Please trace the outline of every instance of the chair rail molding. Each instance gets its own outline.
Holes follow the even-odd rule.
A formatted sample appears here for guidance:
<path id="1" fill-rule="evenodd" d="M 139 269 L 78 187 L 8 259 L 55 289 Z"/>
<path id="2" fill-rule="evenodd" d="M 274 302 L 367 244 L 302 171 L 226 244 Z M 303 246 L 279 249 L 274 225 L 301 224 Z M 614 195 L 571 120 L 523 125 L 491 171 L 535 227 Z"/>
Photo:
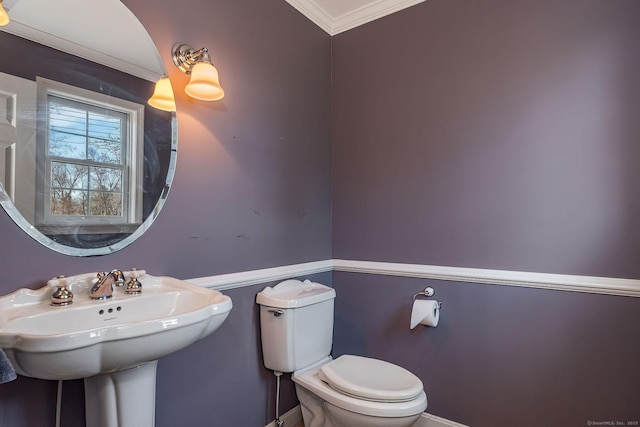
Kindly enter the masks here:
<path id="1" fill-rule="evenodd" d="M 348 272 L 364 274 L 371 274 L 430 279 L 459 282 L 534 288 L 553 290 L 636 297 L 640 297 L 640 280 L 616 278 L 515 271 L 442 266 L 336 259 L 332 259 L 254 270 L 189 279 L 190 284 L 221 290 L 231 289 L 329 271 Z"/>
<path id="2" fill-rule="evenodd" d="M 187 281 L 197 286 L 206 287 L 218 290 L 224 290 L 249 286 L 274 281 L 288 279 L 294 277 L 324 272 L 332 270 L 332 260 L 319 261 L 268 268 L 218 275 L 189 279 Z"/>
<path id="3" fill-rule="evenodd" d="M 353 272 L 360 273 L 432 279 L 461 282 L 534 288 L 625 296 L 640 297 L 640 280 L 602 277 L 543 273 L 458 267 L 364 261 L 333 259 L 333 271 Z"/>

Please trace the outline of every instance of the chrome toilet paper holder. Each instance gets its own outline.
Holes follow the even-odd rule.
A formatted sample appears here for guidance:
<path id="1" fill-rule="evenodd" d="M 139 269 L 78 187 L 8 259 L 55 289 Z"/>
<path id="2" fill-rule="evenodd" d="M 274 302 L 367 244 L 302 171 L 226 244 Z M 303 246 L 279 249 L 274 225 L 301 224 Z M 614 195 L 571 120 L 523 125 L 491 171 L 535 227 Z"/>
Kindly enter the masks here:
<path id="1" fill-rule="evenodd" d="M 431 297 L 435 294 L 435 290 L 431 287 L 427 287 L 422 291 L 415 294 L 414 294 L 413 298 L 414 302 L 418 297 L 424 297 L 426 298 Z M 442 302 L 438 302 L 438 308 L 442 308 Z"/>

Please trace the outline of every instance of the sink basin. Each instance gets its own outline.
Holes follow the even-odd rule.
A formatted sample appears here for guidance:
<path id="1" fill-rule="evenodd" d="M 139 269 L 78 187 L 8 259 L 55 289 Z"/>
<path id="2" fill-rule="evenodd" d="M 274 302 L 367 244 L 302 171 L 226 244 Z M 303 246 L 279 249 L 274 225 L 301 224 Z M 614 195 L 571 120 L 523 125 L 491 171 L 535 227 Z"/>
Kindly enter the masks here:
<path id="1" fill-rule="evenodd" d="M 140 272 L 139 280 L 142 284 L 142 293 L 138 295 L 126 295 L 122 288 L 114 288 L 112 298 L 104 300 L 91 300 L 88 292 L 97 273 L 84 274 L 66 278 L 67 285 L 74 295 L 73 303 L 66 306 L 51 306 L 52 288 L 48 286 L 35 290 L 21 289 L 0 298 L 0 345 L 20 375 L 43 379 L 58 380 L 85 378 L 88 426 L 153 425 L 153 405 L 151 420 L 123 419 L 120 408 L 102 408 L 113 396 L 104 396 L 96 401 L 89 393 L 109 393 L 102 390 L 125 383 L 136 384 L 131 392 L 155 395 L 155 368 L 157 359 L 181 349 L 214 332 L 226 319 L 232 307 L 231 299 L 217 291 L 199 287 L 175 278 L 154 276 Z M 127 389 L 113 391 L 116 399 L 127 394 Z M 140 395 L 134 396 L 136 411 L 140 411 Z M 104 418 L 115 417 L 112 423 Z"/>
<path id="2" fill-rule="evenodd" d="M 46 287 L 35 290 L 21 289 L 0 299 L 0 344 L 19 374 L 42 379 L 64 380 L 82 378 L 98 374 L 119 371 L 156 359 L 185 347 L 215 331 L 227 317 L 232 306 L 231 299 L 217 291 L 198 287 L 174 278 L 142 275 L 143 292 L 139 295 L 126 295 L 121 288 L 115 288 L 111 299 L 103 300 L 89 300 L 89 291 L 95 272 L 67 278 L 68 287 L 74 294 L 74 303 L 67 306 L 51 306 L 50 299 L 53 289 Z"/>

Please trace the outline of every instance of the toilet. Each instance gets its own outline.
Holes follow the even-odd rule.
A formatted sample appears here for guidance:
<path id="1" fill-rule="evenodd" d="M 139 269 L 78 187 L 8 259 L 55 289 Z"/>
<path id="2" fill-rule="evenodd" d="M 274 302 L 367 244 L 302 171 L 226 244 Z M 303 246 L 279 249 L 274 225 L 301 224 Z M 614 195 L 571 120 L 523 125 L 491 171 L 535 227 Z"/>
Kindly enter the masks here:
<path id="1" fill-rule="evenodd" d="M 404 368 L 382 360 L 352 355 L 343 355 L 335 359 L 330 356 L 332 345 L 335 289 L 309 281 L 287 280 L 275 286 L 266 288 L 257 295 L 257 302 L 260 306 L 261 335 L 264 364 L 267 368 L 277 373 L 291 372 L 297 395 L 301 408 L 305 427 L 408 427 L 414 424 L 427 407 L 427 399 L 420 379 Z"/>

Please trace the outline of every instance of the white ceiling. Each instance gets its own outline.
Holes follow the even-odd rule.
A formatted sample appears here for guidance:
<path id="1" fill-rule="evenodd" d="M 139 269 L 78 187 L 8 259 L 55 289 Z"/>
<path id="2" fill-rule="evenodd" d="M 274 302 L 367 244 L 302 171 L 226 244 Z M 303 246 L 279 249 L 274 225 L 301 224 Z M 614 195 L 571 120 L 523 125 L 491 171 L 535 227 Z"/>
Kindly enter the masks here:
<path id="1" fill-rule="evenodd" d="M 329 34 L 334 35 L 414 5 L 422 2 L 426 0 L 285 0 L 291 5 Z"/>

